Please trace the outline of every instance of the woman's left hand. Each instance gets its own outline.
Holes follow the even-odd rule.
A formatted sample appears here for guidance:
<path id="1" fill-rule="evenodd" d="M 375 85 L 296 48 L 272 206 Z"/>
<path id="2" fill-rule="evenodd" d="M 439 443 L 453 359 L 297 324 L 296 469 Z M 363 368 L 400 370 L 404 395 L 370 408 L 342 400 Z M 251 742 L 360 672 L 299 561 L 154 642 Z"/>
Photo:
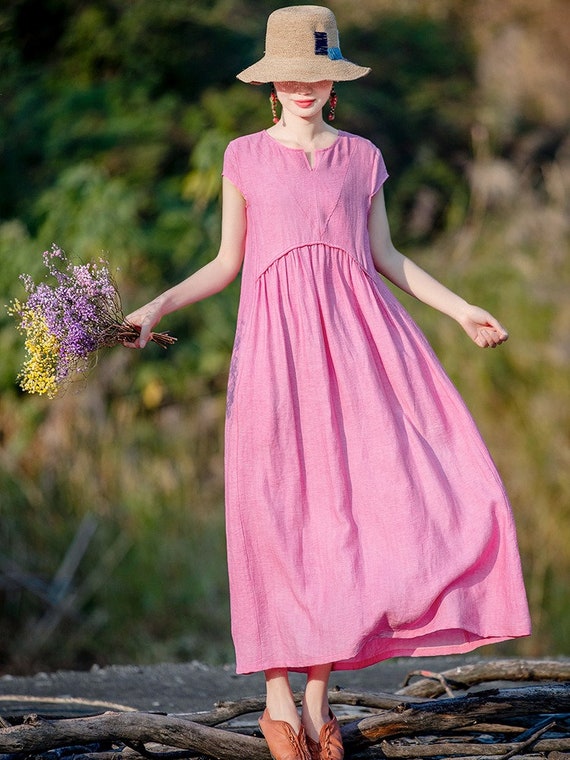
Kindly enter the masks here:
<path id="1" fill-rule="evenodd" d="M 479 346 L 483 348 L 489 347 L 494 348 L 503 343 L 509 338 L 508 333 L 502 325 L 488 312 L 476 306 L 469 305 L 459 322 L 465 331 L 474 342 Z"/>

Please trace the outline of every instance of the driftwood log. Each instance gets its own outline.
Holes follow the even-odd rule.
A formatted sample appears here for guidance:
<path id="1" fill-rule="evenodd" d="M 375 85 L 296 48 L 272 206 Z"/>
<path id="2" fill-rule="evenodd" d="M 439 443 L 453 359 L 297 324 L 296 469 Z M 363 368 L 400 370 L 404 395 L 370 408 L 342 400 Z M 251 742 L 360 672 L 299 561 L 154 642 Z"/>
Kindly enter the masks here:
<path id="1" fill-rule="evenodd" d="M 412 734 L 442 732 L 474 725 L 478 723 L 514 719 L 526 719 L 530 716 L 549 714 L 564 714 L 570 716 L 570 687 L 562 685 L 505 689 L 494 689 L 477 694 L 413 704 L 404 702 L 396 708 L 355 722 L 344 727 L 343 736 L 351 747 L 367 743 L 374 744 L 388 737 L 403 736 Z"/>
<path id="2" fill-rule="evenodd" d="M 499 660 L 486 662 L 463 665 L 435 675 L 424 671 L 413 671 L 408 674 L 404 687 L 396 693 L 400 695 L 423 697 L 436 697 L 445 692 L 444 684 L 453 685 L 457 688 L 464 688 L 489 681 L 532 682 L 541 681 L 570 682 L 570 661 L 526 660 Z M 423 676 L 423 680 L 414 684 L 408 685 L 413 675 Z"/>
<path id="3" fill-rule="evenodd" d="M 570 760 L 570 683 L 570 663 L 508 660 L 464 666 L 439 674 L 413 671 L 423 680 L 406 686 L 397 693 L 361 694 L 332 689 L 329 695 L 331 704 L 357 707 L 368 712 L 365 717 L 343 720 L 342 732 L 348 758 L 481 758 L 547 757 L 551 760 Z M 20 725 L 9 725 L 3 720 L 0 729 L 0 755 L 9 755 L 12 760 L 47 753 L 58 748 L 67 748 L 66 755 L 89 760 L 100 760 L 145 758 L 172 760 L 183 757 L 216 758 L 220 760 L 270 760 L 266 742 L 250 730 L 232 726 L 230 721 L 240 716 L 262 711 L 263 698 L 255 697 L 246 700 L 219 703 L 211 712 L 181 715 L 113 711 L 90 717 L 47 720 L 36 715 L 28 716 Z M 525 682 L 514 688 L 496 688 L 464 693 L 469 686 L 489 682 Z M 458 689 L 462 692 L 459 696 L 448 696 Z M 538 685 L 528 685 L 534 681 L 549 681 Z"/>

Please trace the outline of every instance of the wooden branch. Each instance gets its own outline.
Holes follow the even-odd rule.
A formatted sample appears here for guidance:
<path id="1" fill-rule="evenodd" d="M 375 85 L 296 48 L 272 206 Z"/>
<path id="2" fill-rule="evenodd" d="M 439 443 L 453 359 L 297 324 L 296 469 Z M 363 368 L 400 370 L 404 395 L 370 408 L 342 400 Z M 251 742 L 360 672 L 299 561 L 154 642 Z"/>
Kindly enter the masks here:
<path id="1" fill-rule="evenodd" d="M 493 734 L 510 735 L 508 734 L 518 735 L 524 731 L 524 727 L 512 724 L 479 722 L 479 720 L 476 725 L 476 730 L 478 734 Z M 454 729 L 454 735 L 473 734 L 473 729 L 469 727 Z"/>
<path id="2" fill-rule="evenodd" d="M 86 751 L 82 753 L 73 752 L 73 760 L 147 760 L 146 756 L 135 750 L 126 746 L 119 751 L 116 749 L 107 750 L 99 752 L 91 751 Z M 160 753 L 161 760 L 175 760 L 176 757 L 181 758 L 187 758 L 198 757 L 195 754 L 186 750 L 175 750 L 170 752 L 166 751 Z M 149 745 L 155 747 L 158 745 Z"/>
<path id="3" fill-rule="evenodd" d="M 219 701 L 213 710 L 190 713 L 175 714 L 177 717 L 192 721 L 201 725 L 213 726 L 222 724 L 232 720 L 239 716 L 263 711 L 265 707 L 265 695 L 246 698 L 236 701 Z M 395 708 L 402 703 L 402 698 L 389 692 L 359 693 L 336 688 L 330 690 L 328 696 L 330 705 L 347 705 L 365 707 L 376 710 L 383 710 Z M 413 697 L 405 701 L 410 704 L 430 701 L 421 697 Z M 293 696 L 297 704 L 301 704 L 302 692 L 295 692 Z"/>
<path id="4" fill-rule="evenodd" d="M 94 717 L 48 721 L 32 715 L 26 724 L 0 730 L 0 753 L 35 753 L 72 745 L 115 741 L 131 744 L 154 742 L 170 747 L 192 750 L 204 755 L 222 760 L 269 760 L 270 756 L 265 740 L 199 725 L 170 715 L 136 713 L 107 713 Z"/>
<path id="5" fill-rule="evenodd" d="M 474 724 L 481 720 L 513 718 L 533 714 L 570 713 L 570 687 L 561 685 L 554 685 L 484 691 L 473 695 L 438 700 L 411 705 L 404 703 L 395 709 L 351 723 L 343 728 L 343 738 L 348 745 L 356 746 L 368 743 L 376 743 L 389 736 L 407 735 L 432 731 L 444 731 Z"/>
<path id="6" fill-rule="evenodd" d="M 131 751 L 131 757 L 140 757 L 146 760 L 180 760 L 197 756 L 195 752 L 188 752 L 188 750 L 182 750 L 164 751 L 163 745 L 148 745 L 138 742 L 126 745 L 125 749 Z M 121 760 L 122 760 L 124 750 L 121 754 Z"/>
<path id="7" fill-rule="evenodd" d="M 556 721 L 551 721 L 532 733 L 530 737 L 524 741 L 519 741 L 519 745 L 503 756 L 504 760 L 509 760 L 517 754 L 536 744 L 540 736 L 545 733 L 556 725 Z"/>
<path id="8" fill-rule="evenodd" d="M 2 694 L 0 697 L 0 705 L 3 703 L 12 703 L 15 705 L 22 706 L 28 702 L 31 706 L 27 709 L 36 710 L 43 709 L 49 705 L 58 708 L 58 717 L 64 717 L 65 713 L 75 710 L 76 716 L 78 708 L 85 707 L 89 707 L 92 712 L 101 712 L 105 711 L 120 712 L 138 712 L 136 708 L 119 703 L 101 700 L 86 698 L 38 696 L 15 694 Z M 41 708 L 37 706 L 41 704 Z"/>
<path id="9" fill-rule="evenodd" d="M 367 757 L 377 756 L 381 750 L 386 757 L 402 758 L 431 757 L 444 754 L 453 757 L 513 757 L 526 751 L 531 744 L 539 751 L 564 751 L 570 749 L 570 739 L 564 722 L 570 715 L 570 685 L 547 685 L 488 690 L 464 696 L 434 700 L 410 700 L 383 694 L 369 695 L 338 691 L 331 691 L 331 702 L 365 705 L 378 709 L 380 702 L 390 707 L 375 714 L 353 721 L 342 728 L 343 739 L 348 752 L 371 750 Z M 99 716 L 51 721 L 32 716 L 22 725 L 0 728 L 0 754 L 35 754 L 56 748 L 82 746 L 86 753 L 110 760 L 108 748 L 117 742 L 127 746 L 132 760 L 151 757 L 172 760 L 172 748 L 220 760 L 269 760 L 270 755 L 264 740 L 237 731 L 215 728 L 184 716 L 134 712 L 127 713 L 107 712 Z M 263 709 L 263 701 L 259 696 L 248 700 L 220 703 L 215 710 L 201 715 L 211 721 L 226 721 L 231 717 Z M 518 741 L 489 743 L 477 742 L 473 735 L 490 728 L 500 736 L 505 722 L 521 726 L 530 725 L 531 729 L 519 731 Z M 437 743 L 426 737 L 415 746 L 386 740 L 393 737 L 433 734 L 440 736 L 463 729 L 472 726 L 471 736 L 457 734 Z M 551 729 L 554 720 L 559 720 L 561 728 L 552 736 L 540 738 L 540 734 Z M 150 751 L 148 744 L 159 744 L 159 751 Z M 91 752 L 92 746 L 101 746 L 102 753 Z M 372 751 L 372 745 L 381 745 Z"/>
<path id="10" fill-rule="evenodd" d="M 409 760 L 420 757 L 424 758 L 437 757 L 475 757 L 479 756 L 488 758 L 500 757 L 504 760 L 506 755 L 512 752 L 516 754 L 521 752 L 524 748 L 522 744 L 510 742 L 506 743 L 488 743 L 474 742 L 458 743 L 451 741 L 439 741 L 431 743 L 421 742 L 414 744 L 399 745 L 385 739 L 379 746 L 386 758 L 398 758 L 402 760 Z M 569 752 L 570 748 L 570 739 L 538 740 L 534 745 L 534 750 L 538 752 L 550 752 L 554 751 Z"/>
<path id="11" fill-rule="evenodd" d="M 398 695 L 385 692 L 379 692 L 359 693 L 337 689 L 329 692 L 328 696 L 330 705 L 347 705 L 365 707 L 373 709 L 392 709 L 398 706 L 402 703 L 402 698 Z M 411 696 L 410 698 L 406 697 L 406 703 L 411 704 L 417 704 L 433 700 L 422 697 L 417 697 Z"/>
<path id="12" fill-rule="evenodd" d="M 433 698 L 442 695 L 445 690 L 443 683 L 462 688 L 489 681 L 522 681 L 526 682 L 543 681 L 565 682 L 570 680 L 570 661 L 523 660 L 500 660 L 463 665 L 443 672 L 437 675 L 442 679 L 435 683 L 432 677 L 424 679 L 413 684 L 407 685 L 410 676 L 419 672 L 415 671 L 409 675 L 403 688 L 395 693 L 399 695 Z"/>
<path id="13" fill-rule="evenodd" d="M 428 681 L 436 681 L 441 685 L 442 693 L 446 693 L 448 697 L 453 697 L 454 695 L 451 687 L 452 685 L 442 673 L 437 673 L 426 670 L 413 670 L 407 674 L 404 683 L 404 687 L 406 687 L 413 676 L 420 676 Z M 455 683 L 454 685 L 459 686 L 460 684 Z"/>
<path id="14" fill-rule="evenodd" d="M 115 751 L 95 752 L 73 753 L 73 760 L 145 760 L 141 754 L 132 750 L 126 748 L 120 752 Z M 186 757 L 190 757 L 190 755 L 186 755 Z"/>
<path id="15" fill-rule="evenodd" d="M 382 745 L 377 745 L 366 749 L 351 753 L 349 756 L 355 760 L 388 760 L 382 749 Z M 474 755 L 454 755 L 449 757 L 453 760 L 493 760 L 494 756 L 498 760 L 504 760 L 503 756 L 479 755 L 477 753 Z M 519 755 L 514 756 L 511 760 L 545 760 L 545 754 L 532 751 Z M 402 760 L 425 760 L 431 760 L 430 755 L 424 756 L 423 750 L 424 745 L 418 744 L 415 748 L 415 754 L 408 755 Z M 563 753 L 552 752 L 548 754 L 548 760 L 569 760 L 568 755 Z M 441 749 L 442 754 L 436 756 L 443 760 L 447 757 Z M 497 745 L 498 751 L 500 751 L 500 745 Z M 79 760 L 74 755 L 73 760 Z M 93 758 L 90 760 L 99 760 L 99 758 Z"/>

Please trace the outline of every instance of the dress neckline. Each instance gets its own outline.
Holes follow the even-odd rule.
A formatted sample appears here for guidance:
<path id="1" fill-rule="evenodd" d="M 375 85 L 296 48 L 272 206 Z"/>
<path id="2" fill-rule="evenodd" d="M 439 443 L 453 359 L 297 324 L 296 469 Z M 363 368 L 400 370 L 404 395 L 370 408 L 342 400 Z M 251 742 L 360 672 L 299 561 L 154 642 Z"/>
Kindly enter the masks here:
<path id="1" fill-rule="evenodd" d="M 262 132 L 270 142 L 287 151 L 292 151 L 298 153 L 302 153 L 306 164 L 310 171 L 314 171 L 316 168 L 318 163 L 315 157 L 318 154 L 331 150 L 336 147 L 340 140 L 345 135 L 344 131 L 339 129 L 337 132 L 337 136 L 331 145 L 323 148 L 315 148 L 312 152 L 314 159 L 312 165 L 308 155 L 304 148 L 287 146 L 269 134 L 267 130 L 263 130 Z"/>

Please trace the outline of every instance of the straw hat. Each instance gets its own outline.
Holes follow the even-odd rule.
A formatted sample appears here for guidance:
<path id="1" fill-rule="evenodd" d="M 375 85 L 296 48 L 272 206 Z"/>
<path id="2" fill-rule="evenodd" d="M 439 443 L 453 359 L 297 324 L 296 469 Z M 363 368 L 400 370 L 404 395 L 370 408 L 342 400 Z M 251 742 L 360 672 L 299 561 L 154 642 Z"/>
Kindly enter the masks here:
<path id="1" fill-rule="evenodd" d="M 335 17 L 332 11 L 322 6 L 305 5 L 281 8 L 270 14 L 267 23 L 265 53 L 263 58 L 237 75 L 238 79 L 247 83 L 257 84 L 284 81 L 314 82 L 323 80 L 342 81 L 353 80 L 369 74 L 370 68 L 359 66 L 343 58 L 339 45 L 339 37 Z"/>

